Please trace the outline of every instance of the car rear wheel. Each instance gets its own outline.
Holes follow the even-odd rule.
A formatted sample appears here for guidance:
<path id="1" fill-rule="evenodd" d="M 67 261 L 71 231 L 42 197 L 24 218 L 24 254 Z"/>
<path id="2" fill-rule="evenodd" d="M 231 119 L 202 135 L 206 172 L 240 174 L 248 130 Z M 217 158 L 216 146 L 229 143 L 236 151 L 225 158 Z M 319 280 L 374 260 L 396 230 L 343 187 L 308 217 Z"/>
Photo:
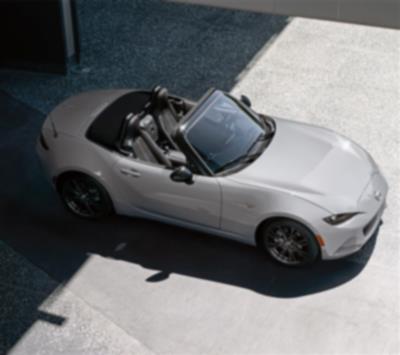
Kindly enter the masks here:
<path id="1" fill-rule="evenodd" d="M 261 237 L 260 239 L 262 248 L 276 261 L 287 266 L 302 266 L 311 264 L 316 261 L 319 255 L 319 247 L 313 233 L 305 226 L 297 222 L 287 219 L 279 219 L 266 224 L 261 231 Z"/>
<path id="2" fill-rule="evenodd" d="M 92 219 L 98 219 L 109 215 L 113 212 L 113 208 L 111 200 L 107 192 L 102 185 L 92 178 L 83 174 L 71 174 L 61 179 L 60 192 L 62 200 L 67 209 L 75 215 L 83 218 Z"/>

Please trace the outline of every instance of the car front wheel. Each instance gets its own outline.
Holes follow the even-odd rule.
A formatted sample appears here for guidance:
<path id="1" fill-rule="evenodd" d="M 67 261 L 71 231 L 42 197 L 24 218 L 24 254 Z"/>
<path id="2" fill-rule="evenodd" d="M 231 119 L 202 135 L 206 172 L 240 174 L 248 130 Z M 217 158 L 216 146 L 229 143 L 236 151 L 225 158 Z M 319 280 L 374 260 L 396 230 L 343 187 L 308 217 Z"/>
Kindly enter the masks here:
<path id="1" fill-rule="evenodd" d="M 112 213 L 113 209 L 111 200 L 107 192 L 102 185 L 92 178 L 83 174 L 71 174 L 61 179 L 59 191 L 60 191 L 62 201 L 68 210 L 77 216 L 88 219 L 98 219 L 109 215 Z"/>
<path id="2" fill-rule="evenodd" d="M 279 219 L 266 224 L 261 231 L 261 246 L 273 259 L 281 264 L 288 266 L 302 266 L 311 264 L 316 261 L 319 255 L 319 247 L 313 233 L 305 226 L 297 222 L 287 219 Z"/>

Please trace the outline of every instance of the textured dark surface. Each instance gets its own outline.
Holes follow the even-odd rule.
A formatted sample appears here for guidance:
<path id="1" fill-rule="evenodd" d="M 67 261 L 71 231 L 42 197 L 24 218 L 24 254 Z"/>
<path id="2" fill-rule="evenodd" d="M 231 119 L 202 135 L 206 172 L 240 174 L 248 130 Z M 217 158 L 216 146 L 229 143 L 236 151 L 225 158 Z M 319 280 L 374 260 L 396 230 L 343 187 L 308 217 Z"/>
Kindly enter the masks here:
<path id="1" fill-rule="evenodd" d="M 0 88 L 45 113 L 68 96 L 86 90 L 104 88 L 149 88 L 157 84 L 162 84 L 177 94 L 198 98 L 211 86 L 226 90 L 230 89 L 239 75 L 255 55 L 273 35 L 281 31 L 286 25 L 286 17 L 241 12 L 169 3 L 158 0 L 95 0 L 89 1 L 77 0 L 81 38 L 81 65 L 72 67 L 66 77 L 53 75 L 7 71 L 0 71 Z"/>
<path id="2" fill-rule="evenodd" d="M 57 283 L 49 278 L 45 273 L 36 270 L 22 257 L 15 253 L 4 244 L 1 239 L 6 239 L 6 235 L 20 233 L 22 224 L 13 222 L 11 230 L 6 229 L 6 224 L 13 213 L 28 204 L 28 200 L 23 197 L 29 194 L 32 201 L 41 199 L 41 190 L 31 190 L 29 186 L 35 176 L 42 178 L 34 152 L 34 143 L 41 123 L 44 117 L 41 113 L 19 102 L 8 95 L 0 91 L 0 159 L 1 163 L 0 214 L 0 354 L 3 353 L 17 342 L 31 325 L 42 316 L 38 308 L 56 287 Z M 15 200 L 18 195 L 21 201 Z"/>
<path id="3" fill-rule="evenodd" d="M 0 90 L 0 155 L 2 164 L 1 171 L 1 177 L 3 181 L 0 191 L 0 222 L 4 215 L 4 209 L 8 209 L 9 201 L 17 194 L 21 192 L 34 177 L 38 176 L 39 168 L 39 162 L 35 153 L 35 143 L 45 116 L 40 112 L 17 100 Z M 34 196 L 40 196 L 39 190 Z"/>
<path id="4" fill-rule="evenodd" d="M 14 252 L 8 247 L 0 241 L 0 348 L 0 354 L 4 353 L 14 345 L 23 335 L 31 325 L 42 317 L 43 313 L 38 309 L 44 300 L 54 291 L 58 284 L 47 276 L 46 274 L 36 269 L 22 257 Z M 61 324 L 63 319 L 59 318 Z"/>

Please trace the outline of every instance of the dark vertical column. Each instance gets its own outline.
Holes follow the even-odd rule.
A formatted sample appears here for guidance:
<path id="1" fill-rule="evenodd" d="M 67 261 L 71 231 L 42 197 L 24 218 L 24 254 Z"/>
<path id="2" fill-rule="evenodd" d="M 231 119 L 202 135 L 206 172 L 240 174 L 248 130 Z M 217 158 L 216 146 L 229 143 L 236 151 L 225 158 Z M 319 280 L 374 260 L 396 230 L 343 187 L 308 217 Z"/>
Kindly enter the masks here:
<path id="1" fill-rule="evenodd" d="M 80 63 L 81 52 L 80 41 L 80 33 L 78 16 L 78 12 L 76 0 L 71 0 L 71 12 L 73 28 L 73 32 L 75 47 L 75 56 L 77 63 Z"/>

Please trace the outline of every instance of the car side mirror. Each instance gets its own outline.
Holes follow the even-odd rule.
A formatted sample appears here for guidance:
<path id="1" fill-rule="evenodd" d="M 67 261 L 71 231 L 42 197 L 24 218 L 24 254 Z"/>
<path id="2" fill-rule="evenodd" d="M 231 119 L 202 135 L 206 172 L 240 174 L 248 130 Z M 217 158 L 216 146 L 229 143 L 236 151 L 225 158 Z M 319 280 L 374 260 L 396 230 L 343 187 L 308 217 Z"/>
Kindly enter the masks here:
<path id="1" fill-rule="evenodd" d="M 251 105 L 252 105 L 250 100 L 247 96 L 243 95 L 241 95 L 240 101 L 244 104 L 249 107 L 251 107 Z"/>
<path id="2" fill-rule="evenodd" d="M 193 182 L 193 174 L 191 170 L 187 167 L 185 166 L 182 166 L 175 168 L 172 172 L 170 176 L 171 180 L 177 182 L 183 182 L 189 185 L 194 183 Z"/>

